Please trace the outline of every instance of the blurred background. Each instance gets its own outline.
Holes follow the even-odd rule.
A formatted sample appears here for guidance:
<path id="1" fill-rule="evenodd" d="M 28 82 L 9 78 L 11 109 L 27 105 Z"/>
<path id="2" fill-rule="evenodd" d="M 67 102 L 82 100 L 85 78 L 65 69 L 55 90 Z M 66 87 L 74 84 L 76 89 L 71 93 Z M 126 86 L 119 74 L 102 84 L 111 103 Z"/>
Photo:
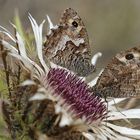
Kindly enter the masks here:
<path id="1" fill-rule="evenodd" d="M 99 51 L 103 52 L 103 57 L 99 61 L 97 66 L 100 68 L 103 68 L 109 60 L 115 53 L 130 47 L 136 46 L 136 45 L 140 44 L 140 0 L 83 0 L 23 0 L 25 1 L 17 0 L 0 0 L 0 25 L 4 26 L 10 30 L 12 29 L 9 23 L 13 19 L 16 10 L 18 10 L 20 17 L 25 29 L 29 27 L 28 12 L 32 14 L 35 19 L 40 23 L 46 17 L 47 13 L 51 18 L 55 25 L 58 23 L 62 12 L 69 7 L 74 8 L 79 14 L 83 20 L 86 26 L 89 35 L 90 43 L 92 50 L 92 55 Z M 48 28 L 44 29 L 44 34 L 47 33 L 47 29 Z"/>
<path id="2" fill-rule="evenodd" d="M 90 43 L 92 50 L 92 55 L 99 51 L 103 53 L 102 57 L 97 64 L 97 68 L 104 68 L 108 62 L 111 57 L 122 50 L 139 45 L 140 43 L 140 0 L 0 0 L 0 24 L 8 29 L 8 30 L 13 31 L 9 22 L 13 20 L 15 13 L 15 11 L 18 10 L 21 20 L 25 28 L 26 29 L 30 28 L 30 23 L 28 19 L 28 12 L 36 19 L 38 23 L 41 23 L 43 19 L 45 19 L 47 14 L 50 16 L 54 24 L 57 24 L 61 15 L 66 8 L 70 7 L 76 10 L 83 20 L 86 26 L 88 32 Z M 131 106 L 139 105 L 139 100 L 132 99 L 130 100 Z M 44 35 L 47 34 L 47 26 L 45 26 L 44 31 Z M 129 108 L 129 101 L 127 107 L 125 108 Z M 2 129 L 0 126 L 0 131 Z M 1 119 L 0 122 L 1 125 Z"/>

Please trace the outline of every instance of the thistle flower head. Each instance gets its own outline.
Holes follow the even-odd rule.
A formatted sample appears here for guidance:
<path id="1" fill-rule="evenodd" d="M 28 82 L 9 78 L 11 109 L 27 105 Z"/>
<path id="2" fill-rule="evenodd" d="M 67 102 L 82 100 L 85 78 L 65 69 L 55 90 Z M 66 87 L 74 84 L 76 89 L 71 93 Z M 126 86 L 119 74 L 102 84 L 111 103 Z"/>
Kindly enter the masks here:
<path id="1" fill-rule="evenodd" d="M 79 118 L 83 119 L 87 122 L 91 123 L 98 120 L 102 120 L 106 115 L 106 107 L 104 103 L 104 102 L 101 101 L 101 98 L 94 96 L 87 84 L 81 79 L 67 71 L 66 70 L 57 68 L 58 69 L 53 68 L 55 69 L 51 69 L 44 79 L 44 81 L 46 80 L 49 82 L 50 86 L 54 88 L 53 96 L 60 97 L 59 101 L 60 100 L 64 101 L 60 104 L 64 104 L 62 105 L 67 106 L 68 109 L 72 114 L 75 118 Z"/>

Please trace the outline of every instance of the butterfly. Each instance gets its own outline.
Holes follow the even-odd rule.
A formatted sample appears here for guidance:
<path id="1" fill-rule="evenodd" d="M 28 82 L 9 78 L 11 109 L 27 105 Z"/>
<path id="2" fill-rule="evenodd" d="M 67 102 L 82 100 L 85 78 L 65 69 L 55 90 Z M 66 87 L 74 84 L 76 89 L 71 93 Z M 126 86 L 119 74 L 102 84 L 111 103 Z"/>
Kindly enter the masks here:
<path id="1" fill-rule="evenodd" d="M 123 51 L 117 54 L 111 60 L 108 65 L 107 65 L 97 81 L 97 82 L 93 88 L 92 87 L 93 92 L 101 96 L 106 98 L 109 97 L 115 97 L 119 98 L 126 97 L 140 97 L 140 46 L 138 47 L 131 48 L 125 51 Z"/>
<path id="2" fill-rule="evenodd" d="M 77 13 L 77 12 L 70 8 L 69 8 L 65 10 L 60 19 L 60 21 L 58 25 L 51 29 L 51 32 L 45 37 L 47 38 L 44 44 L 44 48 L 43 49 L 44 55 L 46 58 L 54 63 L 66 68 L 76 73 L 77 75 L 82 76 L 87 76 L 93 72 L 95 71 L 95 66 L 91 64 L 91 53 L 90 48 L 88 35 L 84 24 L 82 20 L 78 14 Z"/>

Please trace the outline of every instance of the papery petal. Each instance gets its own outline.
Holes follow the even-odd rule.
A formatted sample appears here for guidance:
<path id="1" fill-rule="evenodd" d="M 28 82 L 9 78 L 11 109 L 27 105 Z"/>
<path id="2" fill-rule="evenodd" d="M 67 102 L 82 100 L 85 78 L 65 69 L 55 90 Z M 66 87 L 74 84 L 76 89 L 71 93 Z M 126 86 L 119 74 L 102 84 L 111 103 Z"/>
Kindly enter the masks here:
<path id="1" fill-rule="evenodd" d="M 11 52 L 14 53 L 18 54 L 18 50 L 13 46 L 6 41 L 4 40 L 0 40 L 1 42 L 0 43 L 7 49 Z"/>
<path id="2" fill-rule="evenodd" d="M 47 19 L 49 24 L 49 28 L 50 30 L 54 28 L 55 27 L 52 22 L 49 16 L 47 14 Z"/>
<path id="3" fill-rule="evenodd" d="M 109 117 L 106 119 L 111 120 L 125 119 L 140 119 L 140 109 L 131 109 L 127 110 L 119 112 L 114 112 L 116 111 L 108 113 Z"/>
<path id="4" fill-rule="evenodd" d="M 103 53 L 99 52 L 95 54 L 92 58 L 91 63 L 95 66 L 98 59 L 99 58 L 103 55 L 101 54 Z"/>
<path id="5" fill-rule="evenodd" d="M 26 59 L 28 58 L 27 55 L 25 47 L 25 45 L 24 41 L 18 32 L 16 32 L 17 42 L 19 48 L 20 54 L 20 55 Z"/>
<path id="6" fill-rule="evenodd" d="M 140 138 L 140 130 L 133 129 L 126 127 L 119 126 L 109 123 L 107 123 L 108 127 L 109 127 L 123 135 L 129 136 L 133 137 L 131 136 L 139 136 L 139 140 Z"/>
<path id="7" fill-rule="evenodd" d="M 114 107 L 117 103 L 118 104 L 123 101 L 127 99 L 128 98 L 114 98 L 116 99 L 112 99 L 112 100 L 108 102 L 109 107 L 110 106 L 114 105 Z"/>
<path id="8" fill-rule="evenodd" d="M 4 31 L 0 31 L 1 32 L 8 36 L 12 41 L 16 43 L 16 41 L 12 34 L 5 28 L 2 26 L 0 26 L 0 28 Z"/>
<path id="9" fill-rule="evenodd" d="M 45 20 L 39 25 L 41 26 L 38 26 L 34 18 L 29 14 L 29 18 L 31 23 L 35 38 L 36 44 L 36 46 L 38 57 L 41 63 L 44 68 L 46 73 L 50 70 L 49 69 L 46 64 L 43 58 L 42 47 L 43 46 L 42 41 L 43 43 L 42 35 L 42 31 L 43 25 L 45 21 Z"/>
<path id="10" fill-rule="evenodd" d="M 92 87 L 95 85 L 100 75 L 102 74 L 103 70 L 103 68 L 98 75 L 98 76 L 93 79 L 93 80 L 88 83 L 89 86 Z"/>
<path id="11" fill-rule="evenodd" d="M 19 85 L 23 86 L 32 85 L 36 85 L 36 83 L 34 81 L 30 80 L 26 80 Z"/>

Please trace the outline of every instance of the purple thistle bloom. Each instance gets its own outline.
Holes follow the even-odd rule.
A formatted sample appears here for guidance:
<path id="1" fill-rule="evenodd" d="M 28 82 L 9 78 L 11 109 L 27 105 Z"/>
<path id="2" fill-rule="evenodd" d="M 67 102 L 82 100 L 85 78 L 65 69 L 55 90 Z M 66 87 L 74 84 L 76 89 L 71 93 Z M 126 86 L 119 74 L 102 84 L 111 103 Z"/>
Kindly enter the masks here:
<path id="1" fill-rule="evenodd" d="M 101 120 L 104 118 L 105 118 L 107 110 L 105 105 L 104 102 L 102 102 L 100 97 L 93 95 L 93 94 L 87 84 L 75 75 L 70 73 L 63 69 L 58 69 L 51 69 L 47 76 L 48 77 L 44 77 L 49 83 L 52 88 L 53 86 L 53 88 L 55 92 L 53 93 L 55 96 L 59 96 L 63 99 L 64 103 L 69 109 L 69 110 L 73 115 L 75 118 L 79 118 L 83 119 L 84 118 L 86 122 L 91 123 L 94 121 Z"/>

